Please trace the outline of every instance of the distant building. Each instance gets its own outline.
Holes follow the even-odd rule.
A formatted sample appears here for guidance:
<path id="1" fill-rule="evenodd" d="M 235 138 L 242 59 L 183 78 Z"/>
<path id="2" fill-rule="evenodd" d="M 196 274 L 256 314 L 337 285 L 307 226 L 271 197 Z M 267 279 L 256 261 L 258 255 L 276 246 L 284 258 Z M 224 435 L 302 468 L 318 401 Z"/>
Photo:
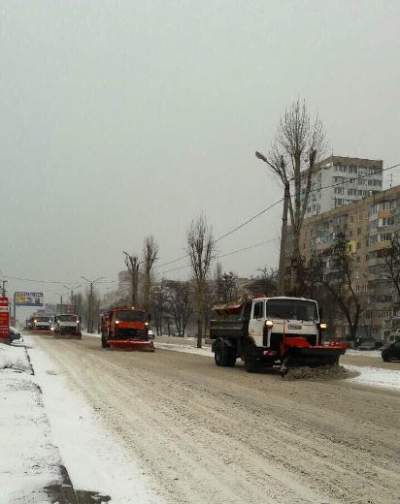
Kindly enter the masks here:
<path id="1" fill-rule="evenodd" d="M 359 294 L 363 304 L 363 312 L 360 324 L 360 331 L 364 337 L 369 336 L 381 340 L 387 339 L 393 327 L 393 321 L 399 316 L 400 301 L 389 277 L 385 266 L 384 251 L 391 246 L 391 237 L 393 232 L 400 232 L 400 186 L 396 186 L 355 203 L 344 205 L 332 210 L 312 217 L 305 220 L 301 234 L 300 243 L 301 252 L 306 262 L 315 254 L 321 254 L 331 246 L 339 233 L 344 233 L 349 245 L 349 251 L 354 259 L 354 270 L 353 287 Z M 346 328 L 344 323 L 338 332 L 337 336 L 345 336 Z"/>
<path id="2" fill-rule="evenodd" d="M 320 162 L 314 167 L 311 180 L 311 186 L 306 213 L 306 217 L 309 217 L 320 214 L 345 205 L 350 204 L 377 193 L 382 190 L 383 178 L 383 162 L 380 160 L 372 160 L 332 155 Z M 304 190 L 308 171 L 302 172 L 302 186 Z"/>

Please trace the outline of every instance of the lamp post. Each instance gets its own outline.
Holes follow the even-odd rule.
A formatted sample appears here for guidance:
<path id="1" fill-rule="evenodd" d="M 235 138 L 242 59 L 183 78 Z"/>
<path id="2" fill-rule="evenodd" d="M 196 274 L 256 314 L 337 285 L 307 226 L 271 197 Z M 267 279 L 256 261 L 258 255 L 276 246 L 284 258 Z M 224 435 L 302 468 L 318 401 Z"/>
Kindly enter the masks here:
<path id="1" fill-rule="evenodd" d="M 86 276 L 81 276 L 82 279 L 86 281 L 89 285 L 89 289 L 88 310 L 87 325 L 87 329 L 89 333 L 93 333 L 94 318 L 93 315 L 93 297 L 94 285 L 101 280 L 105 278 L 103 277 L 99 277 L 94 280 L 91 280 L 85 277 Z"/>

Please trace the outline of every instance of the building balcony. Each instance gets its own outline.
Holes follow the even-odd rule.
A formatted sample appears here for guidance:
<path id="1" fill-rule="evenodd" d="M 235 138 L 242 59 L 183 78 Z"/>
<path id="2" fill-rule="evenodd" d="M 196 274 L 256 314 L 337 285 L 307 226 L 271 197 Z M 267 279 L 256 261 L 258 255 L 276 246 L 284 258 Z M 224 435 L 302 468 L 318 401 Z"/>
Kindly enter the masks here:
<path id="1" fill-rule="evenodd" d="M 393 215 L 392 211 L 390 210 L 380 210 L 378 213 L 378 218 L 391 218 Z"/>
<path id="2" fill-rule="evenodd" d="M 391 241 L 389 240 L 383 240 L 385 241 L 380 241 L 368 247 L 368 250 L 371 251 L 383 250 L 391 247 Z"/>

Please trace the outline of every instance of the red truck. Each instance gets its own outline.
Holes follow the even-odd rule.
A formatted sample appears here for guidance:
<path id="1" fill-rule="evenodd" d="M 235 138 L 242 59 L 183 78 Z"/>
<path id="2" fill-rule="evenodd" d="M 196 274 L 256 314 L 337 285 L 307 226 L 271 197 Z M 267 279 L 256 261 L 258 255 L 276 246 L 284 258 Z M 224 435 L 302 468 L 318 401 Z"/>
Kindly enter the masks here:
<path id="1" fill-rule="evenodd" d="M 141 309 L 133 307 L 116 307 L 102 313 L 101 318 L 101 340 L 103 348 L 118 348 L 132 350 L 139 350 L 154 351 L 154 346 L 153 342 L 150 338 L 149 331 L 149 314 L 145 311 Z"/>

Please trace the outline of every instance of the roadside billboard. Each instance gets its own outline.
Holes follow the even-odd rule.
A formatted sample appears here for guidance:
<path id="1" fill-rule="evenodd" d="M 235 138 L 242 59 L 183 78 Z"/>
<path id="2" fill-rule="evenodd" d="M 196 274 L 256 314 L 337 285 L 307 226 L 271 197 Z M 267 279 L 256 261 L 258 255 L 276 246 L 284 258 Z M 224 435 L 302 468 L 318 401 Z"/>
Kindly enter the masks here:
<path id="1" fill-rule="evenodd" d="M 43 292 L 32 292 L 22 291 L 18 291 L 14 293 L 14 302 L 15 306 L 43 306 Z"/>
<path id="2" fill-rule="evenodd" d="M 8 298 L 6 297 L 1 296 L 0 299 L 0 339 L 4 339 L 4 340 L 9 338 L 9 305 Z"/>

